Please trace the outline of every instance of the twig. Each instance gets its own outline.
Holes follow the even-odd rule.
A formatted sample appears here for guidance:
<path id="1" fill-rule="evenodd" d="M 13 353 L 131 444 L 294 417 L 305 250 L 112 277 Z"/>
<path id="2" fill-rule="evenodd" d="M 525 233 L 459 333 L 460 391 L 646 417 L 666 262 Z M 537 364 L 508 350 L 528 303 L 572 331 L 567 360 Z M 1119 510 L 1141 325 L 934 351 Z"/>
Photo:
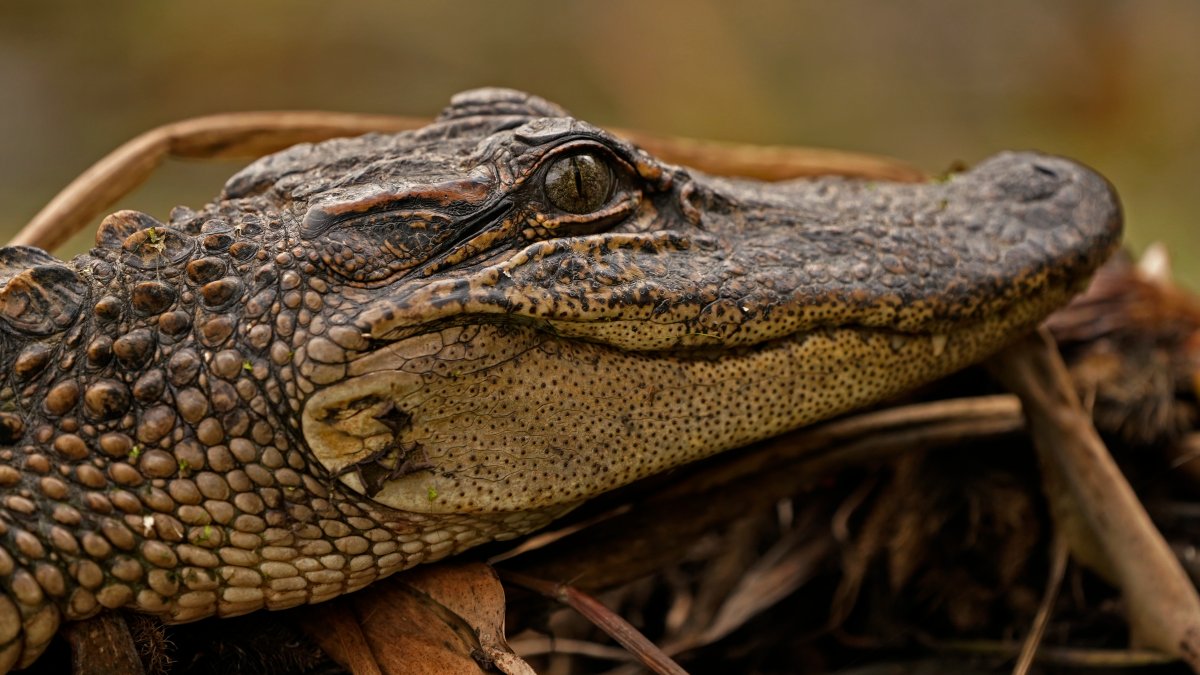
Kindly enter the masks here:
<path id="1" fill-rule="evenodd" d="M 509 644 L 515 653 L 524 658 L 541 655 L 554 654 L 567 654 L 619 662 L 629 662 L 631 657 L 629 651 L 621 648 L 584 640 L 544 636 L 510 639 Z"/>
<path id="2" fill-rule="evenodd" d="M 643 635 L 633 626 L 592 597 L 568 585 L 556 583 L 519 573 L 496 570 L 504 581 L 533 591 L 567 605 L 574 609 L 635 655 L 646 667 L 661 675 L 687 675 L 686 671 Z"/>
<path id="3" fill-rule="evenodd" d="M 1029 633 L 1022 646 L 1020 654 L 1013 670 L 1013 675 L 1027 675 L 1037 653 L 1047 626 L 1064 577 L 1069 554 L 1069 549 L 1065 538 L 1060 535 L 1054 537 L 1052 544 L 1050 569 L 1046 588 Z"/>
<path id="4" fill-rule="evenodd" d="M 1037 662 L 1044 665 L 1066 666 L 1080 668 L 1101 668 L 1122 669 L 1157 666 L 1173 662 L 1174 658 L 1157 651 L 1132 649 L 1128 650 L 1045 647 L 1038 649 Z M 924 640 L 923 644 L 941 651 L 981 656 L 1011 656 L 1018 653 L 1022 645 L 1014 642 L 982 640 Z"/>
<path id="5" fill-rule="evenodd" d="M 51 251 L 65 242 L 92 219 L 145 181 L 167 157 L 209 158 L 253 158 L 303 142 L 376 131 L 397 130 L 417 127 L 426 120 L 410 118 L 311 111 L 232 113 L 193 118 L 157 127 L 125 143 L 90 167 L 53 198 L 13 239 L 11 243 L 38 246 Z"/>

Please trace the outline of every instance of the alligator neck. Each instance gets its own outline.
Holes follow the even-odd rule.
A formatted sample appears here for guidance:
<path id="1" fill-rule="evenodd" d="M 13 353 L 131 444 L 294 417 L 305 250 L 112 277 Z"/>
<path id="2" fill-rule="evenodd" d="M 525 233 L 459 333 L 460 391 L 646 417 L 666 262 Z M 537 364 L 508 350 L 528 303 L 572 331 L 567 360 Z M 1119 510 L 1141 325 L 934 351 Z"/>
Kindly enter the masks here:
<path id="1" fill-rule="evenodd" d="M 294 252 L 280 242 L 265 247 L 239 238 L 233 225 L 164 225 L 127 211 L 108 218 L 98 237 L 101 246 L 67 264 L 33 248 L 0 248 L 10 267 L 0 280 L 0 365 L 0 662 L 0 666 L 31 662 L 53 635 L 59 621 L 85 618 L 105 608 L 133 608 L 175 622 L 318 602 L 361 587 L 378 577 L 517 530 L 494 517 L 409 515 L 342 492 L 322 468 L 310 461 L 286 414 L 308 384 L 291 355 L 303 349 L 315 319 L 309 307 L 322 300 L 321 283 L 306 280 Z M 545 523 L 553 514 L 537 514 L 521 522 L 524 531 Z"/>

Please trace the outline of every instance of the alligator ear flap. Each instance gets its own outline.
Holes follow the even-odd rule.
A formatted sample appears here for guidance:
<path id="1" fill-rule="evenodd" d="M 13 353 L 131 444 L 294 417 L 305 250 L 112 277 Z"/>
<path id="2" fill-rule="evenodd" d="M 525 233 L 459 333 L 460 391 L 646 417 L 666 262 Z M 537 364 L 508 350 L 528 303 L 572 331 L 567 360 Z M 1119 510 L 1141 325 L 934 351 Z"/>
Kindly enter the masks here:
<path id="1" fill-rule="evenodd" d="M 0 285 L 18 273 L 37 265 L 54 264 L 61 264 L 62 261 L 41 248 L 24 245 L 0 246 Z"/>
<path id="2" fill-rule="evenodd" d="M 39 249 L 23 246 L 0 247 L 0 282 L 4 282 L 0 292 L 0 326 L 23 335 L 44 336 L 63 331 L 71 326 L 81 311 L 88 289 L 87 285 L 79 275 L 49 254 Z"/>
<path id="3" fill-rule="evenodd" d="M 440 122 L 483 116 L 536 118 L 543 117 L 567 117 L 568 113 L 563 108 L 542 98 L 520 91 L 502 88 L 481 88 L 462 92 L 452 97 L 450 104 L 436 119 Z"/>
<path id="4" fill-rule="evenodd" d="M 163 223 L 147 214 L 132 210 L 122 210 L 107 216 L 100 225 L 96 234 L 96 246 L 112 250 L 121 250 L 123 242 L 136 232 L 152 227 L 164 227 Z"/>

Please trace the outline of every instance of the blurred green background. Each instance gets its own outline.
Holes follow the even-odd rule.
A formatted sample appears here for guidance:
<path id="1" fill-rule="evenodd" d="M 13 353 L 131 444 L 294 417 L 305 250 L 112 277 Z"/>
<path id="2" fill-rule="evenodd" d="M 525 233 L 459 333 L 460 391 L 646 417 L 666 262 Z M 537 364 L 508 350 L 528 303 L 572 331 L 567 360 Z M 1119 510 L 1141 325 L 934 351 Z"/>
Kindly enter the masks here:
<path id="1" fill-rule="evenodd" d="M 0 4 L 0 240 L 9 237 L 60 188 L 103 153 L 153 125 L 200 114 L 233 110 L 303 108 L 432 115 L 458 90 L 492 83 L 539 93 L 594 123 L 712 139 L 823 146 L 894 155 L 936 172 L 958 161 L 972 163 L 997 150 L 1034 148 L 1079 158 L 1110 177 L 1123 195 L 1133 248 L 1164 239 L 1174 255 L 1178 275 L 1200 289 L 1200 65 L 1200 3 L 1195 0 L 1008 2 L 771 0 L 650 2 L 633 0 L 543 2 L 479 0 L 445 2 L 274 0 L 43 2 L 8 0 Z M 236 167 L 179 162 L 121 204 L 163 217 L 175 203 L 197 205 L 210 199 Z M 91 234 L 73 240 L 67 254 L 87 248 Z"/>

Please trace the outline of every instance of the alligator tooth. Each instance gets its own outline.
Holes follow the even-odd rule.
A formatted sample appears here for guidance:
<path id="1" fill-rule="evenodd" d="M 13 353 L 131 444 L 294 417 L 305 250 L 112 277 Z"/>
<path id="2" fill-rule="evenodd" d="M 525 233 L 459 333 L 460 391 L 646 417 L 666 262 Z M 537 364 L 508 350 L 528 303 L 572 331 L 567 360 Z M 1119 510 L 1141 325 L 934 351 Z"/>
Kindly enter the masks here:
<path id="1" fill-rule="evenodd" d="M 900 351 L 904 347 L 907 342 L 907 336 L 896 334 L 890 338 L 890 345 L 893 351 Z"/>
<path id="2" fill-rule="evenodd" d="M 931 338 L 931 343 L 935 357 L 940 356 L 944 351 L 948 341 L 948 335 L 944 334 L 934 334 Z"/>

